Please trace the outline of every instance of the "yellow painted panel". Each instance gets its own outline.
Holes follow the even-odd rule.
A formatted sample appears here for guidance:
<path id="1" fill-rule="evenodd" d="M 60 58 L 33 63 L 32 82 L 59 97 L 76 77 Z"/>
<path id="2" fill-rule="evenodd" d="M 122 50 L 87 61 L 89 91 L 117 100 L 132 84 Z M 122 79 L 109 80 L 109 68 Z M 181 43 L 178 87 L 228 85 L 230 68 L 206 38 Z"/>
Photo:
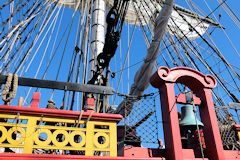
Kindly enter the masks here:
<path id="1" fill-rule="evenodd" d="M 25 146 L 23 145 L 16 145 L 1 143 L 3 144 L 0 144 L 1 147 L 6 148 L 4 147 L 9 148 L 23 148 Z"/>
<path id="2" fill-rule="evenodd" d="M 94 130 L 94 123 L 92 121 L 88 121 L 87 123 L 87 127 L 86 136 L 87 134 L 86 141 L 86 150 L 85 155 L 88 156 L 93 156 L 94 150 L 93 140 Z"/>
<path id="3" fill-rule="evenodd" d="M 117 132 L 116 123 L 112 123 L 110 126 L 110 156 L 116 157 L 117 155 Z"/>
<path id="4" fill-rule="evenodd" d="M 38 129 L 56 129 L 69 130 L 76 131 L 74 130 L 79 131 L 86 131 L 86 128 L 78 128 L 72 127 L 58 126 L 41 126 L 39 125 L 35 127 Z"/>
<path id="5" fill-rule="evenodd" d="M 10 123 L 4 123 L 0 122 L 0 126 L 3 126 L 7 127 L 5 126 L 10 127 L 21 127 L 25 128 L 28 126 L 26 124 L 22 124 Z"/>
<path id="6" fill-rule="evenodd" d="M 108 129 L 94 129 L 94 132 L 107 132 L 107 133 L 111 131 Z"/>
<path id="7" fill-rule="evenodd" d="M 238 140 L 240 140 L 240 132 L 238 130 Z"/>
<path id="8" fill-rule="evenodd" d="M 50 146 L 46 146 L 40 147 L 35 145 L 35 146 L 32 147 L 34 148 L 49 149 L 53 150 L 51 149 L 56 150 L 73 150 L 84 151 L 87 149 L 84 147 L 76 147 L 78 148 L 69 146 L 64 147 L 60 147 Z"/>
<path id="9" fill-rule="evenodd" d="M 28 119 L 28 121 L 26 133 L 26 138 L 24 142 L 24 151 L 22 151 L 26 154 L 31 154 L 32 152 L 33 143 L 33 139 L 35 132 L 35 128 L 37 120 L 36 117 L 32 117 Z"/>
<path id="10" fill-rule="evenodd" d="M 0 122 L 0 130 L 2 131 L 2 135 L 0 138 L 0 142 L 5 142 L 0 144 L 0 147 L 17 148 L 23 148 L 23 153 L 27 154 L 31 154 L 35 148 L 45 149 L 62 150 L 76 150 L 85 151 L 85 156 L 93 156 L 94 151 L 99 151 L 108 152 L 110 156 L 117 156 L 117 143 L 116 122 L 90 121 L 86 122 L 82 119 L 79 124 L 85 124 L 86 128 L 78 128 L 66 126 L 56 126 L 46 125 L 38 125 L 39 121 L 48 122 L 65 123 L 76 124 L 77 120 L 73 119 L 54 118 L 50 117 L 32 116 L 25 115 L 25 116 L 20 115 L 8 114 L 4 114 L 0 113 L 0 118 L 26 120 L 27 124 L 21 124 L 21 120 L 19 124 L 14 123 L 10 123 Z M 16 130 L 21 133 L 21 137 L 17 140 L 10 138 L 10 134 L 15 134 Z M 46 140 L 39 140 L 39 135 L 43 130 L 48 136 L 44 138 Z M 64 134 L 65 138 L 63 142 L 58 140 L 60 139 L 58 135 Z M 105 138 L 105 143 L 101 144 L 99 141 L 100 137 Z M 74 139 L 75 136 L 80 136 L 79 142 Z M 72 146 L 67 146 L 68 143 Z M 5 143 L 6 141 L 7 139 L 8 143 Z"/>

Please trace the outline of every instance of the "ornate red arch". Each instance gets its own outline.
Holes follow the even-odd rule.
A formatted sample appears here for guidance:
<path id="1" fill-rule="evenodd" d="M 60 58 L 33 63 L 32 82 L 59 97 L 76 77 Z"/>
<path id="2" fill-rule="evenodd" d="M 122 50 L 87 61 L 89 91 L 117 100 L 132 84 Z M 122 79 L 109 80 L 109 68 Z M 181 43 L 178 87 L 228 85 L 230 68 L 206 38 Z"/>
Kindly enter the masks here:
<path id="1" fill-rule="evenodd" d="M 154 87 L 166 82 L 179 83 L 183 83 L 184 85 L 188 85 L 193 90 L 196 88 L 208 88 L 213 89 L 216 85 L 216 81 L 214 77 L 210 75 L 205 75 L 191 68 L 183 67 L 178 67 L 169 69 L 169 68 L 163 66 L 158 69 L 158 70 L 151 78 L 151 83 Z"/>
<path id="2" fill-rule="evenodd" d="M 173 160 L 182 160 L 185 158 L 183 152 L 181 141 L 180 131 L 177 112 L 176 101 L 174 89 L 174 84 L 179 83 L 183 84 L 192 90 L 201 100 L 202 104 L 200 108 L 200 113 L 201 119 L 204 124 L 204 134 L 206 146 L 207 146 L 205 152 L 208 158 L 212 160 L 224 160 L 224 153 L 219 130 L 218 126 L 212 98 L 212 89 L 216 86 L 216 82 L 215 78 L 210 75 L 205 75 L 197 71 L 190 68 L 183 67 L 179 67 L 170 69 L 166 67 L 160 67 L 156 73 L 151 77 L 150 81 L 152 86 L 159 89 L 160 93 L 161 106 L 163 122 L 165 144 L 166 148 L 166 158 Z"/>

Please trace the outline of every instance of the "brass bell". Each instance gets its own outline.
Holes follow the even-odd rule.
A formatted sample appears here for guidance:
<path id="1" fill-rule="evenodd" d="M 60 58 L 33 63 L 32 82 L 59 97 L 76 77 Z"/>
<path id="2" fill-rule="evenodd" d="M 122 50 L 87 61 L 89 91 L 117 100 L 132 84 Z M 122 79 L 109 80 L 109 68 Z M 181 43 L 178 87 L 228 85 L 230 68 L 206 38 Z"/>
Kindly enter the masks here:
<path id="1" fill-rule="evenodd" d="M 201 128 L 204 126 L 202 122 L 199 120 L 198 120 L 197 116 L 196 119 L 193 111 L 193 105 L 189 104 L 187 104 L 181 107 L 181 119 L 179 125 L 180 123 L 180 126 L 185 128 L 186 127 L 191 127 L 196 128 L 196 124 L 197 125 Z"/>
<path id="2" fill-rule="evenodd" d="M 193 108 L 194 106 L 190 104 L 185 104 L 187 105 L 182 106 L 181 111 L 182 114 L 181 119 L 179 125 L 180 123 L 180 131 L 181 137 L 182 147 L 186 149 L 193 148 L 194 148 L 195 145 L 194 144 L 197 143 L 198 145 L 198 141 L 197 141 L 194 143 L 193 144 L 193 140 L 197 140 L 194 138 L 195 136 L 195 132 L 196 134 L 197 129 L 202 130 L 204 125 L 203 124 L 200 120 L 196 117 L 195 116 Z M 198 124 L 198 128 L 197 126 Z"/>

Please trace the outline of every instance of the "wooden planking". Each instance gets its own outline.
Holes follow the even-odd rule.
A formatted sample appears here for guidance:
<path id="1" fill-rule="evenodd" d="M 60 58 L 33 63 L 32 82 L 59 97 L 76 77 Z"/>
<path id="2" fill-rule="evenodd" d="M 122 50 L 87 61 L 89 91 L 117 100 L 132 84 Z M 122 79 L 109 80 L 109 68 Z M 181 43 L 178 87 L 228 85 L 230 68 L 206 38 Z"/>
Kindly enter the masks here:
<path id="1" fill-rule="evenodd" d="M 49 80 L 35 79 L 22 77 L 18 77 L 18 85 L 23 86 L 33 87 L 44 88 L 62 90 L 73 91 L 80 92 L 84 92 L 100 94 L 113 95 L 114 93 L 114 91 L 112 87 L 101 86 L 86 84 L 82 84 L 66 82 L 62 82 Z M 7 79 L 7 76 L 5 75 L 0 75 L 0 84 L 5 84 Z"/>

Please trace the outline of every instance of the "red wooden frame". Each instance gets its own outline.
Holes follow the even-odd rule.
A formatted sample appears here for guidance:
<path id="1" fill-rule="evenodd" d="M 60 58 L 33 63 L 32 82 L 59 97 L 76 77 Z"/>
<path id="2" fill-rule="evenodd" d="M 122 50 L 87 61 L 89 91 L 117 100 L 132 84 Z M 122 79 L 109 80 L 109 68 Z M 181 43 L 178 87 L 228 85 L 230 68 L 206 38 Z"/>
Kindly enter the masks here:
<path id="1" fill-rule="evenodd" d="M 18 113 L 28 115 L 39 115 L 59 117 L 68 118 L 73 118 L 78 119 L 80 113 L 79 111 L 75 111 L 63 110 L 53 109 L 39 108 L 40 94 L 39 92 L 36 92 L 33 94 L 32 103 L 30 107 L 18 106 L 16 106 L 0 105 L 0 112 L 3 113 L 11 113 L 16 114 Z M 88 118 L 91 114 L 91 119 L 93 120 L 97 120 L 116 121 L 120 121 L 123 117 L 119 114 L 98 113 L 97 113 L 91 110 L 88 110 L 83 112 L 82 117 L 84 119 Z"/>
<path id="2" fill-rule="evenodd" d="M 25 154 L 3 153 L 0 154 L 0 160 L 10 159 L 13 160 L 33 160 L 37 159 L 41 160 L 45 160 L 49 159 L 56 160 L 64 159 L 73 160 L 81 159 L 92 160 L 96 159 L 101 160 L 113 160 L 117 159 L 126 160 L 158 160 L 165 159 L 173 160 L 196 159 L 203 159 L 201 158 L 194 158 L 193 150 L 189 149 L 182 149 L 181 141 L 176 102 L 184 103 L 186 100 L 183 95 L 175 98 L 174 85 L 176 83 L 181 83 L 190 88 L 196 96 L 194 98 L 194 102 L 199 105 L 201 101 L 202 103 L 200 110 L 201 121 L 204 123 L 204 136 L 206 144 L 205 152 L 207 159 L 213 160 L 234 159 L 240 159 L 239 151 L 224 151 L 223 149 L 220 135 L 213 103 L 211 90 L 216 86 L 216 81 L 212 76 L 206 75 L 206 76 L 201 73 L 189 68 L 178 67 L 178 68 L 169 69 L 165 67 L 160 67 L 156 73 L 151 78 L 151 84 L 160 90 L 160 95 L 162 112 L 165 143 L 166 149 L 151 149 L 136 147 L 124 148 L 124 157 L 92 157 L 73 155 L 43 155 Z M 0 105 L 0 112 L 5 113 L 33 115 L 44 115 L 57 117 L 74 118 L 78 118 L 81 112 L 77 111 L 73 111 L 49 109 L 39 109 L 40 93 L 34 93 L 32 101 L 32 105 L 29 107 L 14 106 Z M 95 120 L 118 121 L 122 119 L 122 115 L 111 114 L 95 113 L 91 110 L 82 113 L 82 119 L 87 118 L 92 114 L 91 119 Z M 239 130 L 239 124 L 234 127 Z"/>
<path id="3" fill-rule="evenodd" d="M 174 84 L 179 83 L 183 84 L 189 88 L 195 95 L 201 99 L 202 104 L 200 108 L 200 113 L 201 119 L 204 125 L 204 137 L 206 142 L 206 146 L 205 153 L 209 159 L 214 160 L 221 160 L 225 159 L 224 154 L 222 143 L 218 126 L 212 98 L 212 90 L 216 85 L 216 80 L 212 76 L 208 75 L 204 75 L 197 71 L 190 68 L 180 67 L 170 69 L 166 67 L 160 67 L 156 73 L 152 76 L 150 80 L 152 85 L 160 90 L 160 96 L 162 113 L 164 134 L 166 147 L 166 158 L 173 160 L 182 160 L 185 158 L 183 154 L 183 149 L 182 149 L 180 132 L 178 116 L 177 111 L 175 94 L 174 89 Z"/>

